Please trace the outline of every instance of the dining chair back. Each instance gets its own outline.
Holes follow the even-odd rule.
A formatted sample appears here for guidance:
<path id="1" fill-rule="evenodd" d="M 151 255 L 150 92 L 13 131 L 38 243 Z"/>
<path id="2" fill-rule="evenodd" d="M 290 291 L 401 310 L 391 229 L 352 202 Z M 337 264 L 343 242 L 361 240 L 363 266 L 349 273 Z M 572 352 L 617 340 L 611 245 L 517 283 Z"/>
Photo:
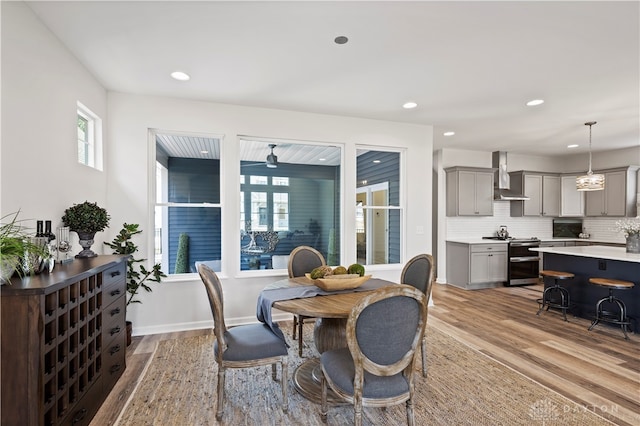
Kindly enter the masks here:
<path id="1" fill-rule="evenodd" d="M 225 373 L 227 368 L 243 368 L 267 365 L 272 365 L 272 377 L 276 381 L 276 364 L 280 364 L 282 373 L 282 388 L 283 410 L 286 414 L 288 410 L 287 384 L 288 380 L 288 352 L 286 344 L 282 339 L 275 335 L 267 325 L 261 323 L 238 326 L 227 329 L 224 318 L 224 310 L 222 286 L 215 272 L 205 264 L 198 264 L 198 272 L 205 286 L 214 321 L 214 332 L 216 339 L 214 346 L 214 354 L 218 367 L 217 405 L 216 414 L 217 420 L 221 420 L 223 413 Z"/>
<path id="2" fill-rule="evenodd" d="M 298 246 L 291 251 L 288 266 L 288 273 L 290 278 L 306 276 L 304 274 L 311 272 L 315 267 L 327 265 L 324 256 L 317 250 L 309 246 Z"/>
<path id="3" fill-rule="evenodd" d="M 410 285 L 416 288 L 424 293 L 426 297 L 426 303 L 428 304 L 430 298 L 434 275 L 434 264 L 433 257 L 428 254 L 419 254 L 410 259 L 405 265 L 401 273 L 400 283 Z M 424 338 L 421 346 L 422 368 L 422 375 L 427 378 L 426 345 L 426 340 Z"/>
<path id="4" fill-rule="evenodd" d="M 327 412 L 327 391 L 330 386 L 339 397 L 354 405 L 354 424 L 358 426 L 362 424 L 362 406 L 385 407 L 402 403 L 406 404 L 408 425 L 414 425 L 413 405 L 415 356 L 417 348 L 423 337 L 427 314 L 426 297 L 424 293 L 409 285 L 394 285 L 381 288 L 363 297 L 352 309 L 348 318 L 346 333 L 348 347 L 323 352 L 320 359 L 321 369 L 321 419 L 326 422 Z"/>
<path id="5" fill-rule="evenodd" d="M 289 278 L 302 277 L 317 267 L 327 265 L 324 256 L 317 250 L 309 246 L 298 246 L 291 251 L 288 266 L 288 272 Z M 296 340 L 296 330 L 298 333 L 298 354 L 302 358 L 303 342 L 302 337 L 304 321 L 313 318 L 307 316 L 294 314 L 293 319 L 292 339 Z"/>

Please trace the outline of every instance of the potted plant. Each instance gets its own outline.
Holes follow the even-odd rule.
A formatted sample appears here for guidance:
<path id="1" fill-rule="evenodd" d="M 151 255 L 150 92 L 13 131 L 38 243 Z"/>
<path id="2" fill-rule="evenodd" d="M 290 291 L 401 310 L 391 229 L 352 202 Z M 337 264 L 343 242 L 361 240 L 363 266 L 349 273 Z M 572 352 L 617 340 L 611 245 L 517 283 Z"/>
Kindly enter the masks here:
<path id="1" fill-rule="evenodd" d="M 14 213 L 8 214 L 1 218 L 0 223 L 0 284 L 8 281 L 15 272 L 21 273 L 20 265 L 22 260 L 28 252 L 38 258 L 42 259 L 45 255 L 45 247 L 32 242 L 30 233 L 21 225 L 18 219 L 19 211 Z"/>
<path id="2" fill-rule="evenodd" d="M 78 258 L 96 257 L 98 255 L 90 249 L 96 232 L 103 231 L 109 224 L 110 217 L 105 209 L 97 205 L 97 203 L 92 203 L 85 201 L 84 203 L 76 204 L 66 209 L 62 219 L 64 225 L 69 227 L 71 231 L 77 232 L 79 239 L 79 243 L 84 249 L 74 257 Z"/>
<path id="3" fill-rule="evenodd" d="M 152 291 L 147 282 L 161 282 L 161 279 L 166 276 L 161 269 L 161 264 L 157 263 L 150 269 L 145 268 L 144 263 L 147 259 L 136 259 L 133 255 L 138 251 L 138 247 L 132 240 L 133 236 L 142 232 L 139 228 L 139 224 L 130 224 L 124 223 L 122 228 L 117 236 L 109 243 L 103 243 L 108 246 L 113 250 L 113 254 L 128 255 L 127 266 L 127 295 L 126 305 L 133 303 L 143 303 L 135 298 L 141 289 L 148 292 Z M 127 345 L 131 344 L 131 339 L 132 323 L 127 320 Z"/>

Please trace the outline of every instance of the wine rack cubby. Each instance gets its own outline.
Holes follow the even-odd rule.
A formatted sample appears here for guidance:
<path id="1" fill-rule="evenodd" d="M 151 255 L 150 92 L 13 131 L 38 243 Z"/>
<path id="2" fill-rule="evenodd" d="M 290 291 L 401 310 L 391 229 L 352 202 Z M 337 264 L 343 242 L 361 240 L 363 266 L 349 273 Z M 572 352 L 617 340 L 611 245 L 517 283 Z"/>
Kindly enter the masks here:
<path id="1" fill-rule="evenodd" d="M 125 327 L 126 256 L 99 256 L 91 259 L 76 259 L 70 263 L 56 266 L 53 272 L 24 278 L 13 278 L 10 284 L 0 287 L 1 341 L 1 424 L 14 424 L 40 426 L 73 425 L 88 425 L 102 403 L 125 369 L 126 336 Z"/>

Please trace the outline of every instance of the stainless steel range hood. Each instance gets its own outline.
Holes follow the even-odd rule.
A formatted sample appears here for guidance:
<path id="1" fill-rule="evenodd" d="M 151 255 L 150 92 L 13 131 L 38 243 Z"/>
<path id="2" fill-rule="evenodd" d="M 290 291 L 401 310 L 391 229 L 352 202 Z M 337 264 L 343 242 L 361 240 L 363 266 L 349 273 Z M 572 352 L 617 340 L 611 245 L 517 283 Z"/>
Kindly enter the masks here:
<path id="1" fill-rule="evenodd" d="M 510 177 L 507 168 L 507 152 L 499 151 L 492 152 L 492 167 L 497 169 L 494 181 L 494 200 L 499 201 L 507 201 L 530 200 L 525 195 L 518 191 L 510 189 Z"/>

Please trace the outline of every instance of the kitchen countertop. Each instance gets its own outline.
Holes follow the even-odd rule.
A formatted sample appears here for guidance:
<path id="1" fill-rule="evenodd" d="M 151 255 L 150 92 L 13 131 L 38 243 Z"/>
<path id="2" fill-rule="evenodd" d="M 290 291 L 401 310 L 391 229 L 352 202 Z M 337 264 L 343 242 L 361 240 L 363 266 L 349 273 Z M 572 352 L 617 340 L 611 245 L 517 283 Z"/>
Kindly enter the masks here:
<path id="1" fill-rule="evenodd" d="M 561 247 L 549 247 L 531 248 L 530 251 L 537 251 L 543 253 L 550 253 L 564 255 L 583 257 L 587 257 L 620 261 L 636 263 L 640 263 L 640 254 L 627 253 L 625 247 L 597 246 L 583 246 Z"/>
<path id="2" fill-rule="evenodd" d="M 541 242 L 586 242 L 590 244 L 620 244 L 625 245 L 624 241 L 609 241 L 594 239 L 588 239 L 572 238 L 569 237 L 565 238 L 540 238 Z M 461 237 L 463 238 L 453 238 L 445 240 L 449 242 L 465 244 L 488 244 L 503 243 L 505 244 L 509 242 L 508 240 L 499 240 L 483 239 L 480 237 L 471 237 L 467 238 Z"/>
<path id="3" fill-rule="evenodd" d="M 499 240 L 483 239 L 480 237 L 472 237 L 468 238 L 461 238 L 451 239 L 445 240 L 448 242 L 464 244 L 506 244 L 510 241 L 506 240 Z"/>

